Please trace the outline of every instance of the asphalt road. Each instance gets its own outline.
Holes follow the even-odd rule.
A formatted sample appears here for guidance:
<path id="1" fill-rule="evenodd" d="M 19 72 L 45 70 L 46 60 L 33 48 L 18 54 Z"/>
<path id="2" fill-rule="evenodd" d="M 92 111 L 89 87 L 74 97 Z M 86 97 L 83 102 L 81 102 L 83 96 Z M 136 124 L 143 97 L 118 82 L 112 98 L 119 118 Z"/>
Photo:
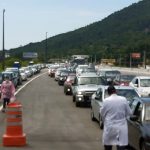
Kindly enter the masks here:
<path id="1" fill-rule="evenodd" d="M 72 97 L 64 95 L 63 90 L 63 86 L 59 86 L 56 81 L 48 76 L 46 70 L 46 74 L 43 74 L 31 82 L 16 94 L 17 99 L 22 103 L 23 109 L 23 125 L 24 133 L 26 133 L 27 141 L 27 145 L 24 147 L 20 147 L 19 149 L 24 150 L 28 149 L 43 150 L 97 150 L 102 150 L 102 132 L 99 128 L 98 123 L 91 121 L 90 114 L 90 108 L 85 107 L 81 108 L 76 108 L 75 104 L 72 101 Z M 6 126 L 6 115 L 0 112 L 0 136 L 2 137 L 5 132 Z M 2 147 L 2 138 L 0 138 L 0 149 L 6 149 L 4 150 L 10 149 L 15 150 L 19 148 L 7 147 Z"/>

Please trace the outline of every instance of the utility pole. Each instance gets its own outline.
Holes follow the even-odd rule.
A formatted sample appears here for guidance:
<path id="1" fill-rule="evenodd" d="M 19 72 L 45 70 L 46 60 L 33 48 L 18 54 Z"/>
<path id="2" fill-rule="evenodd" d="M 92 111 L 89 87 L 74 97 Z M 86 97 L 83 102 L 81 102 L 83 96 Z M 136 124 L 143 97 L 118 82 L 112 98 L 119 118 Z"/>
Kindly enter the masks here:
<path id="1" fill-rule="evenodd" d="M 96 66 L 96 61 L 97 57 L 96 59 L 96 53 L 95 56 L 95 64 Z"/>
<path id="2" fill-rule="evenodd" d="M 146 70 L 146 51 L 144 51 L 143 58 L 143 66 Z"/>
<path id="3" fill-rule="evenodd" d="M 121 66 L 121 61 L 122 57 L 121 59 L 121 53 L 119 56 L 119 66 Z"/>
<path id="4" fill-rule="evenodd" d="M 47 63 L 47 33 L 46 31 L 46 35 L 45 46 L 45 63 Z"/>
<path id="5" fill-rule="evenodd" d="M 4 33 L 5 29 L 4 31 L 4 24 L 5 26 L 4 21 L 5 17 L 4 19 L 5 9 L 3 9 L 3 36 L 2 49 L 3 50 L 2 53 L 2 68 L 4 71 L 5 67 L 5 40 L 4 42 L 5 38 L 5 31 Z"/>
<path id="6" fill-rule="evenodd" d="M 130 69 L 132 66 L 132 55 L 131 57 L 132 54 L 130 52 Z"/>

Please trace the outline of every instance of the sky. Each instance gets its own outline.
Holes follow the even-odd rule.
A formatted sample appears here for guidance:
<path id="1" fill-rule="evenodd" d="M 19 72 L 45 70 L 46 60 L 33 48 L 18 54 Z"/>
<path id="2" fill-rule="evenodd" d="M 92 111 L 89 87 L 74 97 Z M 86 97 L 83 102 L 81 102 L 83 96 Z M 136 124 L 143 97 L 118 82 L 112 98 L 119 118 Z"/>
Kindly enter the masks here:
<path id="1" fill-rule="evenodd" d="M 4 18 L 4 25 L 5 31 L 4 29 L 5 39 L 5 49 L 17 48 L 18 47 L 23 46 L 32 42 L 39 42 L 46 39 L 46 32 L 47 34 L 47 38 L 63 33 L 69 32 L 82 27 L 103 19 L 108 16 L 114 12 L 118 11 L 134 3 L 140 2 L 138 0 L 0 0 L 0 49 L 2 49 L 3 25 L 3 9 L 5 9 Z"/>

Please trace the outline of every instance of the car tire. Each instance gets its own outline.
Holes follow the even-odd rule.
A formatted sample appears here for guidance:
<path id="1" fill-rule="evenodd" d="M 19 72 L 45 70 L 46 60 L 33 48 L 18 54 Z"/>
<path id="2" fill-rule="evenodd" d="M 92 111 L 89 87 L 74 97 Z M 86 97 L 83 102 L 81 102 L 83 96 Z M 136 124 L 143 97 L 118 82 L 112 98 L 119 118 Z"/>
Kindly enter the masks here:
<path id="1" fill-rule="evenodd" d="M 139 149 L 143 150 L 146 150 L 145 146 L 145 142 L 143 140 L 141 143 L 141 148 Z"/>
<path id="2" fill-rule="evenodd" d="M 76 107 L 79 107 L 80 106 L 80 102 L 77 102 L 76 100 Z"/>
<path id="3" fill-rule="evenodd" d="M 127 150 L 135 150 L 129 143 L 127 147 L 126 146 Z"/>
<path id="4" fill-rule="evenodd" d="M 66 90 L 65 95 L 68 95 L 68 92 Z"/>
<path id="5" fill-rule="evenodd" d="M 103 129 L 104 124 L 103 124 L 101 116 L 99 114 L 99 125 L 100 129 Z"/>
<path id="6" fill-rule="evenodd" d="M 91 109 L 91 119 L 92 121 L 96 121 L 96 117 L 95 119 L 94 114 L 92 107 Z"/>
<path id="7" fill-rule="evenodd" d="M 74 94 L 72 98 L 73 102 L 75 102 L 75 98 Z"/>

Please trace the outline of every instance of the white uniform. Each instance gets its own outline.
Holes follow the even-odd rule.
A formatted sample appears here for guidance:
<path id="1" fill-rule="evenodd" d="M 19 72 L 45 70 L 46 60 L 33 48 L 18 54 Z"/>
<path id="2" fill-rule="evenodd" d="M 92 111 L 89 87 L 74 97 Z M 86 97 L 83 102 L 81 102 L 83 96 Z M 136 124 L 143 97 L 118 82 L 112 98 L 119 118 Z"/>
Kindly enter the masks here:
<path id="1" fill-rule="evenodd" d="M 125 97 L 119 96 L 115 94 L 112 94 L 112 95 L 104 100 L 103 105 L 100 111 L 101 113 L 102 119 L 104 123 L 103 140 L 103 144 L 106 145 L 116 145 L 123 146 L 128 145 L 128 130 L 126 117 L 130 115 L 131 115 L 131 110 L 127 101 Z"/>

